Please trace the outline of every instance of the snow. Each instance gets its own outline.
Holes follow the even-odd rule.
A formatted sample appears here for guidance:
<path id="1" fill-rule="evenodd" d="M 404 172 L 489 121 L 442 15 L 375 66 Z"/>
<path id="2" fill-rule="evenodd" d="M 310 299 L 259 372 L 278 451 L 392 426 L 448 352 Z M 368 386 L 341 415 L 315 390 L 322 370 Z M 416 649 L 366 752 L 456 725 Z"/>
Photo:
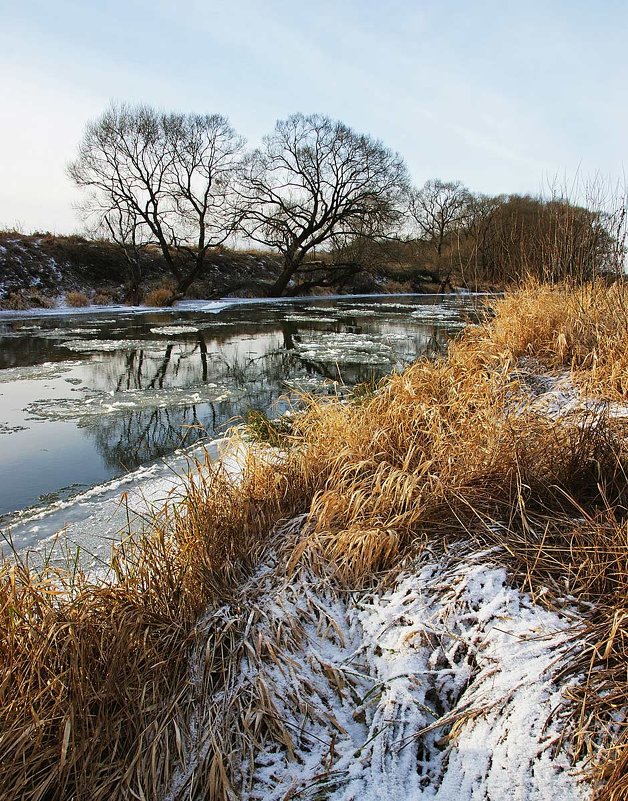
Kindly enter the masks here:
<path id="1" fill-rule="evenodd" d="M 570 649 L 568 620 L 534 605 L 530 598 L 508 585 L 505 572 L 486 554 L 476 554 L 459 561 L 430 556 L 402 575 L 389 590 L 352 596 L 321 589 L 321 580 L 307 574 L 287 583 L 266 578 L 267 591 L 259 598 L 258 628 L 251 633 L 251 642 L 271 640 L 273 659 L 246 658 L 234 693 L 259 692 L 263 686 L 266 707 L 273 709 L 289 738 L 290 746 L 268 735 L 252 763 L 242 755 L 243 800 L 325 797 L 329 801 L 420 801 L 475 801 L 510 798 L 520 801 L 578 801 L 590 795 L 563 752 L 553 748 L 564 730 L 565 701 L 551 679 Z"/>
<path id="2" fill-rule="evenodd" d="M 628 417 L 628 404 L 586 396 L 574 382 L 570 372 L 565 370 L 551 373 L 546 372 L 538 365 L 523 359 L 519 363 L 518 369 L 513 372 L 512 377 L 518 380 L 526 393 L 522 402 L 519 395 L 515 395 L 515 410 L 532 410 L 554 420 L 577 413 L 589 422 L 605 417 Z"/>
<path id="3" fill-rule="evenodd" d="M 567 702 L 554 681 L 573 649 L 572 620 L 536 606 L 529 596 L 508 585 L 506 573 L 490 552 L 466 552 L 457 558 L 426 552 L 378 590 L 347 592 L 302 566 L 290 575 L 282 561 L 268 562 L 248 584 L 236 606 L 211 610 L 199 624 L 197 644 L 188 671 L 193 702 L 187 736 L 182 739 L 183 759 L 164 798 L 168 801 L 185 796 L 185 787 L 206 757 L 211 739 L 205 725 L 218 737 L 232 738 L 224 756 L 234 760 L 237 797 L 243 801 L 282 801 L 292 798 L 334 801 L 467 801 L 585 801 L 591 794 L 583 775 L 584 762 L 569 764 Z M 204 695 L 203 671 L 208 668 L 205 638 L 214 626 L 242 632 L 233 658 L 240 658 L 240 670 L 229 669 L 225 684 L 209 698 Z"/>

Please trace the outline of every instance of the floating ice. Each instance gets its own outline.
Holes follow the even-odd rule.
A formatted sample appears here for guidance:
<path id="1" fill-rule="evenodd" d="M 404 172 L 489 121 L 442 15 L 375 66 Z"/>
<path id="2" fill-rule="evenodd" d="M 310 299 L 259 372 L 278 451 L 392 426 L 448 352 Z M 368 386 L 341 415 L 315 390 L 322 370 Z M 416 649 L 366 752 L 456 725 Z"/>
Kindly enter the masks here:
<path id="1" fill-rule="evenodd" d="M 172 325 L 170 326 L 155 327 L 150 329 L 151 333 L 162 335 L 171 335 L 191 333 L 196 333 L 200 330 L 197 326 L 181 325 Z"/>
<path id="2" fill-rule="evenodd" d="M 115 393 L 83 391 L 78 397 L 35 400 L 24 409 L 29 419 L 48 420 L 81 420 L 106 415 L 125 413 L 136 410 L 188 407 L 206 403 L 218 403 L 238 397 L 243 390 L 224 384 L 209 383 L 190 387 L 182 388 L 123 390 Z"/>
<path id="3" fill-rule="evenodd" d="M 413 318 L 428 322 L 446 322 L 451 325 L 457 325 L 463 327 L 466 323 L 460 316 L 460 310 L 456 308 L 446 308 L 442 306 L 427 306 L 416 309 L 411 315 Z"/>
<path id="4" fill-rule="evenodd" d="M 315 341 L 296 343 L 295 349 L 299 356 L 306 360 L 325 363 L 372 364 L 391 364 L 397 361 L 397 356 L 391 347 L 367 335 L 348 333 L 335 333 L 333 334 L 323 334 Z"/>
<path id="5" fill-rule="evenodd" d="M 167 340 L 151 340 L 131 339 L 109 340 L 104 339 L 102 340 L 84 340 L 70 341 L 59 343 L 58 347 L 64 347 L 70 350 L 78 352 L 111 352 L 125 350 L 133 350 L 141 348 L 146 349 L 160 350 L 169 344 Z"/>
<path id="6" fill-rule="evenodd" d="M 319 323 L 323 323 L 332 324 L 337 322 L 337 317 L 327 317 L 302 314 L 290 314 L 283 317 L 284 320 L 290 322 Z"/>
<path id="7" fill-rule="evenodd" d="M 210 462 L 220 461 L 226 471 L 235 478 L 243 462 L 242 454 L 236 452 L 228 439 L 217 439 L 199 446 L 176 452 L 169 458 L 138 469 L 128 474 L 92 488 L 70 499 L 23 511 L 11 516 L 8 522 L 3 521 L 3 535 L 22 556 L 29 552 L 36 556 L 52 552 L 54 562 L 64 563 L 68 552 L 80 547 L 80 563 L 82 568 L 101 572 L 106 571 L 113 544 L 143 529 L 147 515 L 162 507 L 164 503 L 176 501 L 182 495 L 192 460 L 208 458 Z"/>
<path id="8" fill-rule="evenodd" d="M 75 367 L 82 364 L 82 361 L 66 361 L 56 362 L 47 362 L 39 364 L 19 367 L 7 368 L 0 370 L 0 384 L 7 383 L 12 383 L 18 381 L 45 380 L 60 377 Z"/>

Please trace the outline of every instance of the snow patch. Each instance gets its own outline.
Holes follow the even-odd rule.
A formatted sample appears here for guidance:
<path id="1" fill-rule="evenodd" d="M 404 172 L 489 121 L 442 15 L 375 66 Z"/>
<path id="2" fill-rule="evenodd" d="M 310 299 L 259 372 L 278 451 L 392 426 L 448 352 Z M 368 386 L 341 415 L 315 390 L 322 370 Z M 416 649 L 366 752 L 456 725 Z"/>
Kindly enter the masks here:
<path id="1" fill-rule="evenodd" d="M 391 590 L 351 597 L 322 590 L 320 577 L 303 577 L 270 589 L 257 602 L 260 623 L 251 633 L 251 643 L 270 642 L 269 658 L 245 658 L 234 694 L 261 693 L 264 708 L 272 710 L 282 737 L 266 735 L 252 762 L 242 755 L 242 798 L 251 801 L 325 797 L 329 801 L 420 801 L 486 801 L 513 797 L 519 801 L 581 801 L 591 794 L 572 767 L 565 751 L 556 748 L 565 727 L 566 703 L 552 677 L 570 649 L 568 620 L 534 605 L 530 598 L 508 585 L 505 571 L 483 554 L 457 564 L 433 557 L 401 576 Z"/>

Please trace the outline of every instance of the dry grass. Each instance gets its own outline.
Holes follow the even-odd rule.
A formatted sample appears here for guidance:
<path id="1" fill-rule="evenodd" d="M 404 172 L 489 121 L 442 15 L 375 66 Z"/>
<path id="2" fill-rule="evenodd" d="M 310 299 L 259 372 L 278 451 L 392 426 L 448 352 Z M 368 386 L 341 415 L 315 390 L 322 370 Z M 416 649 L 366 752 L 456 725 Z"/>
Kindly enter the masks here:
<path id="1" fill-rule="evenodd" d="M 228 708 L 211 705 L 215 693 L 237 670 L 255 610 L 247 596 L 247 579 L 275 542 L 278 523 L 307 512 L 300 537 L 283 540 L 292 571 L 305 563 L 336 583 L 356 589 L 428 543 L 449 547 L 462 539 L 500 545 L 518 583 L 544 603 L 561 604 L 566 596 L 581 607 L 586 623 L 583 649 L 571 669 L 588 677 L 574 703 L 574 732 L 581 751 L 606 749 L 592 767 L 599 782 L 598 798 L 608 801 L 627 797 L 628 733 L 610 724 L 619 709 L 627 706 L 628 628 L 627 423 L 600 413 L 576 413 L 553 420 L 538 412 L 511 371 L 521 356 L 533 357 L 549 368 L 568 367 L 587 390 L 622 398 L 621 342 L 628 328 L 628 310 L 623 287 L 595 285 L 573 291 L 530 286 L 498 303 L 496 319 L 468 332 L 451 346 L 446 360 L 420 362 L 383 383 L 376 393 L 353 404 L 331 400 L 313 401 L 281 441 L 289 449 L 279 464 L 250 456 L 238 486 L 208 465 L 198 465 L 184 503 L 164 510 L 145 537 L 118 552 L 116 585 L 101 586 L 78 574 L 37 575 L 25 565 L 4 565 L 0 578 L 0 787 L 7 800 L 159 798 L 179 775 L 179 797 L 237 798 L 237 767 L 244 740 L 253 748 L 263 740 L 261 728 L 271 726 L 281 740 L 281 723 L 257 698 L 231 698 Z M 205 734 L 199 764 L 189 768 L 186 755 L 199 730 Z M 272 642 L 256 644 L 272 659 Z"/>
<path id="2" fill-rule="evenodd" d="M 157 307 L 163 307 L 171 304 L 174 290 L 172 288 L 164 287 L 158 287 L 146 293 L 144 299 L 144 303 L 146 306 Z"/>
<path id="3" fill-rule="evenodd" d="M 473 339 L 485 349 L 493 362 L 501 366 L 512 364 L 522 357 L 533 357 L 548 369 L 563 368 L 571 369 L 574 379 L 589 393 L 615 401 L 625 399 L 628 392 L 628 285 L 622 281 L 608 285 L 602 281 L 578 286 L 563 285 L 552 287 L 531 283 L 516 292 L 508 295 L 496 305 L 496 317 L 489 325 L 475 332 Z"/>
<path id="4" fill-rule="evenodd" d="M 187 720 L 188 660 L 195 643 L 195 624 L 207 608 L 218 607 L 237 591 L 241 577 L 266 542 L 277 520 L 293 515 L 304 488 L 280 469 L 251 463 L 239 488 L 207 465 L 198 465 L 199 481 L 191 484 L 187 502 L 155 521 L 156 529 L 138 542 L 121 549 L 116 562 L 117 584 L 101 586 L 77 574 L 36 575 L 25 565 L 5 564 L 0 575 L 0 742 L 0 797 L 8 799 L 118 799 L 159 797 L 179 759 Z M 224 666 L 220 660 L 221 621 L 217 620 L 213 630 L 203 632 L 209 649 L 213 648 L 217 666 L 211 680 L 219 683 Z M 208 770 L 221 759 L 219 743 L 208 757 Z M 224 784 L 219 774 L 213 780 L 217 787 Z M 210 797 L 222 797 L 218 788 Z M 225 646 L 223 662 L 230 650 Z"/>
<path id="5" fill-rule="evenodd" d="M 71 291 L 66 294 L 66 302 L 68 306 L 76 308 L 85 307 L 90 305 L 90 299 L 84 293 L 77 291 Z"/>
<path id="6" fill-rule="evenodd" d="M 113 296 L 111 293 L 104 291 L 98 291 L 94 294 L 93 301 L 94 305 L 100 305 L 104 306 L 113 304 L 115 301 Z"/>

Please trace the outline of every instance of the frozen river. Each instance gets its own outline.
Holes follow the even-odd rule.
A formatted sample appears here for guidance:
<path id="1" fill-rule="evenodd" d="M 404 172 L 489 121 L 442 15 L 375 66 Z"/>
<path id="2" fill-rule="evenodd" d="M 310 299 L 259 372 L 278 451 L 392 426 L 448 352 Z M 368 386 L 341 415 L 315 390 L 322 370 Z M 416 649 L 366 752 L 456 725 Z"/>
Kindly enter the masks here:
<path id="1" fill-rule="evenodd" d="M 115 538 L 125 522 L 128 509 L 120 506 L 122 492 L 136 511 L 176 490 L 192 449 L 222 436 L 252 409 L 264 410 L 270 417 L 283 413 L 300 391 L 333 393 L 361 382 L 374 381 L 426 352 L 435 352 L 473 316 L 481 300 L 472 296 L 427 297 L 403 295 L 250 302 L 186 302 L 171 310 L 112 308 L 0 314 L 0 529 L 19 551 L 40 547 L 60 530 L 72 542 L 103 556 L 102 536 Z M 212 445 L 212 455 L 217 457 L 219 445 Z"/>

